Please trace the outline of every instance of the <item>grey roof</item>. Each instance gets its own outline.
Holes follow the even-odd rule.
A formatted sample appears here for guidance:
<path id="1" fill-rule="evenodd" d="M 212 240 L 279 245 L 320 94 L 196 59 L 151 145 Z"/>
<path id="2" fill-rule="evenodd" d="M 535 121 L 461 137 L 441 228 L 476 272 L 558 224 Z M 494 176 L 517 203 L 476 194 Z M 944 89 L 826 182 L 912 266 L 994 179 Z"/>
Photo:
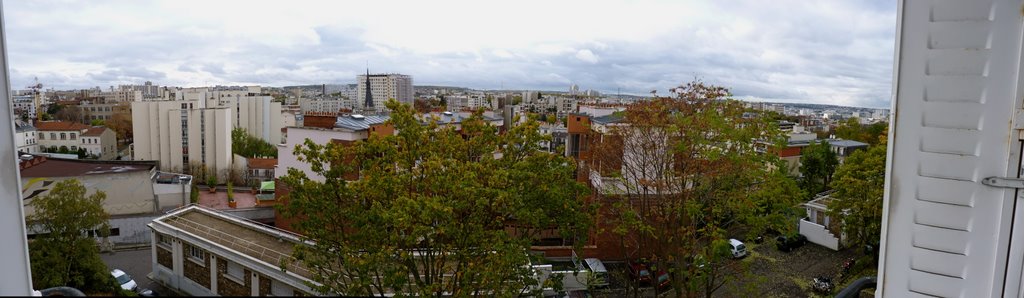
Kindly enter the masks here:
<path id="1" fill-rule="evenodd" d="M 593 123 L 604 124 L 618 123 L 624 121 L 625 116 L 621 114 L 617 114 L 619 115 L 613 113 L 608 115 L 597 117 L 592 118 L 591 120 Z"/>
<path id="2" fill-rule="evenodd" d="M 832 140 L 828 140 L 830 145 L 834 146 L 835 147 L 865 147 L 869 145 L 865 143 L 852 140 L 834 139 L 830 139 Z"/>
<path id="3" fill-rule="evenodd" d="M 350 115 L 343 116 L 338 116 L 334 126 L 337 128 L 342 128 L 356 131 L 369 129 L 370 126 L 386 122 L 389 118 L 389 116 L 368 115 L 362 117 L 364 119 L 359 119 Z"/>
<path id="4" fill-rule="evenodd" d="M 828 142 L 830 146 L 835 147 L 867 147 L 868 144 L 861 142 L 852 140 L 838 139 L 824 139 L 826 140 L 819 139 L 814 140 L 798 141 L 791 141 L 787 144 L 790 146 L 806 146 L 813 142 L 815 143 L 824 141 Z"/>

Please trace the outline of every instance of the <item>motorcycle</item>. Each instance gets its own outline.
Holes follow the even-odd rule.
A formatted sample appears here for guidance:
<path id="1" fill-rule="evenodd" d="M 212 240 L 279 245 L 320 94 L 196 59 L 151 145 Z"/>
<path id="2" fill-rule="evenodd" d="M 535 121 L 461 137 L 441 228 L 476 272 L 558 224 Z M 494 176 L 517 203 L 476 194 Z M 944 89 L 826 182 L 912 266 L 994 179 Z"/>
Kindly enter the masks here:
<path id="1" fill-rule="evenodd" d="M 822 276 L 813 278 L 812 287 L 815 292 L 826 294 L 831 293 L 834 286 L 830 278 Z"/>

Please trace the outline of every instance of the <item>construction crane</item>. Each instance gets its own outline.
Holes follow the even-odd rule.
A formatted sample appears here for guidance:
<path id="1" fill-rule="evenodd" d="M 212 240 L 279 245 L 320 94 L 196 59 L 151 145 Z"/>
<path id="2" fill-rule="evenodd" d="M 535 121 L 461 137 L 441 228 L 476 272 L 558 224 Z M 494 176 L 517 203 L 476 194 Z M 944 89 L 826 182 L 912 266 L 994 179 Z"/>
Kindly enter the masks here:
<path id="1" fill-rule="evenodd" d="M 34 77 L 34 84 L 27 86 L 28 89 L 32 91 L 33 99 L 33 103 L 35 108 L 36 118 L 37 122 L 42 120 L 41 103 L 41 94 L 40 90 L 42 89 L 43 85 L 39 82 L 38 77 Z"/>

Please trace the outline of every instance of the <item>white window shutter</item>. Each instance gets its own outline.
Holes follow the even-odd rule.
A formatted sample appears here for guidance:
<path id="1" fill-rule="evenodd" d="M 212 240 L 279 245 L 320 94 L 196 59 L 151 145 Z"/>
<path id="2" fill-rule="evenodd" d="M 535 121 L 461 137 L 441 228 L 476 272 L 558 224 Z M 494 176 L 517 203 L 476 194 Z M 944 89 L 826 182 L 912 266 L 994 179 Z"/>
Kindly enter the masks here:
<path id="1" fill-rule="evenodd" d="M 986 177 L 1017 177 L 1020 147 L 1012 118 L 1020 106 L 1019 78 L 1021 53 L 1022 17 L 1022 1 L 992 0 L 988 1 L 906 0 L 900 4 L 895 76 L 894 121 L 890 135 L 878 293 L 886 297 L 929 296 L 950 297 L 991 297 L 1003 295 L 1006 270 L 1015 189 L 984 186 L 980 181 Z"/>

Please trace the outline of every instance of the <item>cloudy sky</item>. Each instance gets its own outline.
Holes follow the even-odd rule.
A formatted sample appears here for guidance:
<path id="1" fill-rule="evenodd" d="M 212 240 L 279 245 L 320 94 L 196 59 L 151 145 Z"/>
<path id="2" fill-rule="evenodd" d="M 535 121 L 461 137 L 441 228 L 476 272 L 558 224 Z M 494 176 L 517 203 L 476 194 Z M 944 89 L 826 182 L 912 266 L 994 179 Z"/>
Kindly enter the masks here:
<path id="1" fill-rule="evenodd" d="M 139 83 L 149 80 L 160 85 L 187 86 L 256 84 L 270 86 L 330 83 L 352 83 L 368 64 L 371 72 L 392 72 L 412 75 L 416 85 L 441 85 L 488 89 L 567 90 L 570 84 L 609 93 L 647 94 L 653 89 L 664 95 L 669 88 L 696 79 L 728 87 L 737 97 L 758 100 L 889 108 L 896 20 L 896 0 L 852 1 L 573 1 L 282 1 L 4 1 L 4 13 L 10 69 L 15 89 L 29 84 L 36 76 L 45 86 L 66 89 Z"/>

